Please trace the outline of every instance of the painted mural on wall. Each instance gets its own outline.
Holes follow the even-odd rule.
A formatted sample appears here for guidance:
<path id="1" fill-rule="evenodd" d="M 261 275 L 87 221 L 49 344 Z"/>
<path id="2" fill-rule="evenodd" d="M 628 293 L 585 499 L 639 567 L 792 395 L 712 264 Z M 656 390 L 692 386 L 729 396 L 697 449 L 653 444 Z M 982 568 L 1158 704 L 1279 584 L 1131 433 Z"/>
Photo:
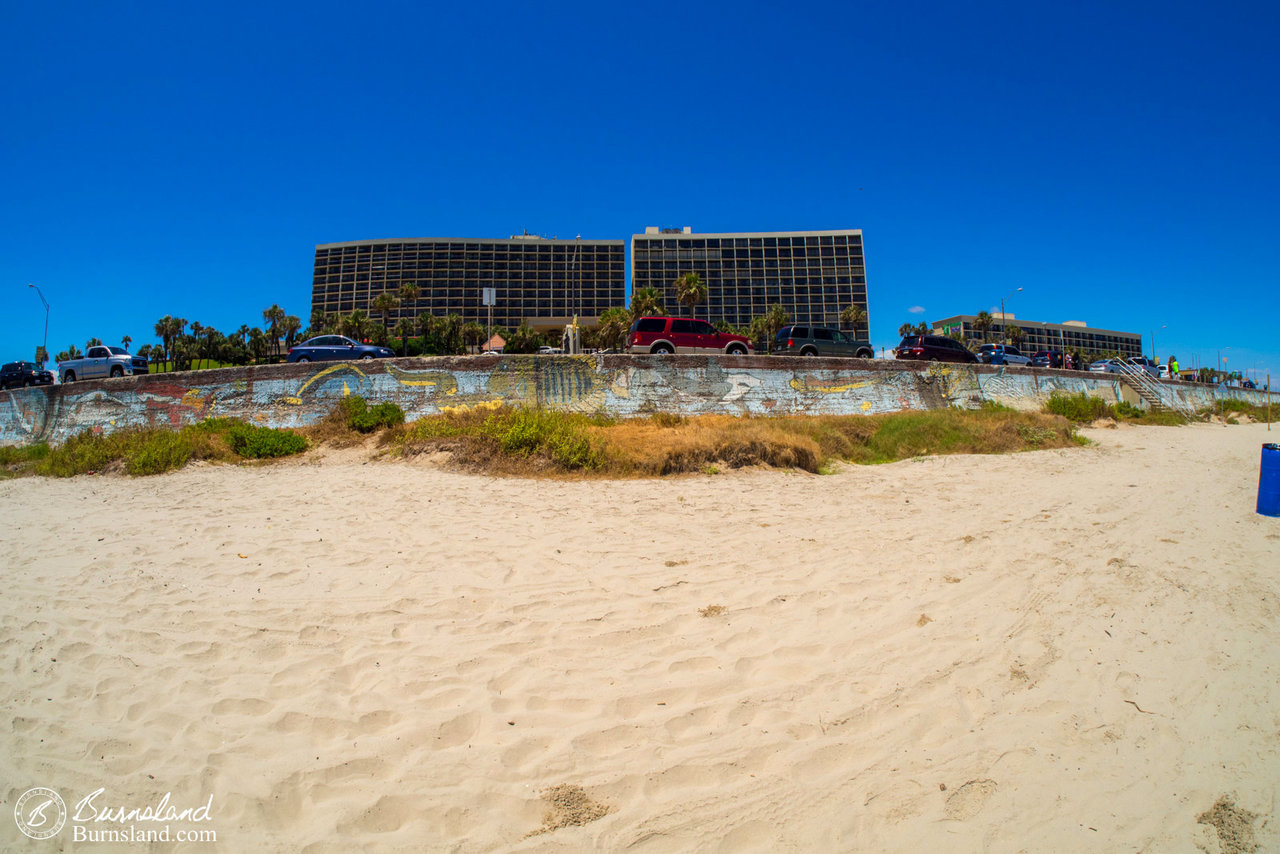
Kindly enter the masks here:
<path id="1" fill-rule="evenodd" d="M 459 407 L 498 403 L 583 412 L 607 411 L 622 418 L 655 412 L 757 414 L 876 414 L 906 410 L 980 406 L 985 399 L 1024 409 L 1038 409 L 1054 392 L 1085 392 L 1112 402 L 1126 398 L 1117 377 L 935 363 L 915 364 L 770 357 L 681 357 L 598 355 L 467 357 L 236 368 L 81 383 L 0 392 L 0 444 L 59 443 L 84 430 L 99 432 L 150 426 L 177 427 L 211 417 L 232 417 L 277 427 L 303 426 L 323 418 L 343 395 L 361 395 L 372 402 L 391 400 L 402 406 L 409 420 Z M 1188 407 L 1203 408 L 1213 405 L 1214 388 L 1187 386 L 1172 390 Z M 1229 395 L 1265 403 L 1266 393 L 1230 388 Z"/>

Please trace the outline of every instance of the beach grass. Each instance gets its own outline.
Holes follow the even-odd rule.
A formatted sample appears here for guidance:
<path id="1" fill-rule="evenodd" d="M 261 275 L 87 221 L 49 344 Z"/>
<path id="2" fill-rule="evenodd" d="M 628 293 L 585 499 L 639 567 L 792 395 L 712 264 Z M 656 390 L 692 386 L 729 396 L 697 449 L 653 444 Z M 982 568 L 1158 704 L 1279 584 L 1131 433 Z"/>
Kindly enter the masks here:
<path id="1" fill-rule="evenodd" d="M 455 465 L 470 470 L 532 475 L 570 472 L 615 477 L 649 477 L 757 466 L 803 470 L 815 473 L 829 472 L 834 463 L 878 464 L 927 455 L 1002 453 L 1078 445 L 1080 441 L 1066 418 L 996 408 L 907 412 L 873 416 L 683 416 L 664 413 L 625 419 L 544 410 L 498 407 L 452 411 L 421 419 L 397 429 L 387 444 L 399 455 L 447 452 Z"/>
<path id="2" fill-rule="evenodd" d="M 307 439 L 296 432 L 257 426 L 233 419 L 221 418 L 207 420 L 175 430 L 160 428 L 127 429 L 111 433 L 82 432 L 62 445 L 46 449 L 41 455 L 21 461 L 18 467 L 10 469 L 15 474 L 36 474 L 54 477 L 68 477 L 80 474 L 117 471 L 136 476 L 154 475 L 180 468 L 194 460 L 233 462 L 293 455 L 307 449 Z"/>

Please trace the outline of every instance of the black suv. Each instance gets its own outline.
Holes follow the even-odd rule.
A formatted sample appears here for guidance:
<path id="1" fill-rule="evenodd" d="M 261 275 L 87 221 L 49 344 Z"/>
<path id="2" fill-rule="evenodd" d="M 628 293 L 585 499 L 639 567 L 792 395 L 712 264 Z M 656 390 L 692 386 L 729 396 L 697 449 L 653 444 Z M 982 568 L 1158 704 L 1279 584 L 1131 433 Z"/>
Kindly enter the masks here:
<path id="1" fill-rule="evenodd" d="M 51 372 L 38 367 L 34 363 L 25 361 L 4 364 L 0 369 L 0 388 L 6 389 L 53 384 L 53 376 Z"/>
<path id="2" fill-rule="evenodd" d="M 913 335 L 904 337 L 895 351 L 895 358 L 901 360 L 915 360 L 962 363 L 978 363 L 978 358 L 961 343 L 946 337 L 934 335 Z"/>
<path id="3" fill-rule="evenodd" d="M 824 356 L 836 356 L 866 358 L 873 358 L 873 349 L 869 343 L 855 340 L 838 329 L 820 326 L 795 325 L 782 327 L 776 335 L 771 353 L 779 355 Z"/>

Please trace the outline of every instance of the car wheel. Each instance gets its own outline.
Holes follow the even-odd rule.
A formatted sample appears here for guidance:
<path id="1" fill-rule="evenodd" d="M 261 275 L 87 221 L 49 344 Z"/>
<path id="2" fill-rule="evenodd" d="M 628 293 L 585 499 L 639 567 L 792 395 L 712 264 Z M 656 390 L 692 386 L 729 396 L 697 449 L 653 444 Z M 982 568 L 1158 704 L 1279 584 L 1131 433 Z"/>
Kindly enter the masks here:
<path id="1" fill-rule="evenodd" d="M 110 378 L 119 378 L 123 376 L 123 369 L 119 366 L 113 366 L 110 371 Z"/>
<path id="2" fill-rule="evenodd" d="M 301 363 L 308 363 L 311 361 L 310 357 L 302 356 L 295 361 Z"/>
<path id="3" fill-rule="evenodd" d="M 66 383 L 74 382 L 76 378 L 74 371 L 69 371 L 64 375 L 63 382 Z"/>
<path id="4" fill-rule="evenodd" d="M 726 351 L 728 355 L 746 355 L 746 349 L 740 345 L 730 345 Z"/>
<path id="5" fill-rule="evenodd" d="M 366 353 L 360 357 L 360 361 L 366 361 L 374 359 L 374 355 Z"/>
<path id="6" fill-rule="evenodd" d="M 669 355 L 673 353 L 673 349 L 670 345 L 664 344 L 659 344 L 652 347 L 651 353 L 661 355 Z"/>
<path id="7" fill-rule="evenodd" d="M 874 353 L 866 349 L 861 349 L 856 352 L 855 357 L 858 358 L 874 358 Z"/>
<path id="8" fill-rule="evenodd" d="M 816 350 L 810 348 L 806 348 L 801 351 L 801 356 L 808 357 L 816 357 L 818 354 Z"/>

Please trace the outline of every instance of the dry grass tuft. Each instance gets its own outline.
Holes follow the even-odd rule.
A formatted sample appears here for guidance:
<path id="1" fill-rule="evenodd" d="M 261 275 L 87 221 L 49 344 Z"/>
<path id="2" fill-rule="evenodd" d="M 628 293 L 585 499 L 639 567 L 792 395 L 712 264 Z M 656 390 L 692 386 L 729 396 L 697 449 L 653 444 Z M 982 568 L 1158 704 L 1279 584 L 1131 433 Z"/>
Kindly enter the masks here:
<path id="1" fill-rule="evenodd" d="M 705 618 L 718 616 L 723 614 L 727 611 L 725 607 L 717 604 L 713 604 L 698 610 L 699 614 Z"/>

